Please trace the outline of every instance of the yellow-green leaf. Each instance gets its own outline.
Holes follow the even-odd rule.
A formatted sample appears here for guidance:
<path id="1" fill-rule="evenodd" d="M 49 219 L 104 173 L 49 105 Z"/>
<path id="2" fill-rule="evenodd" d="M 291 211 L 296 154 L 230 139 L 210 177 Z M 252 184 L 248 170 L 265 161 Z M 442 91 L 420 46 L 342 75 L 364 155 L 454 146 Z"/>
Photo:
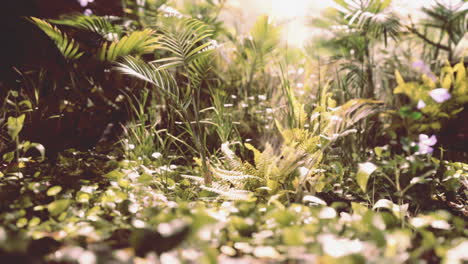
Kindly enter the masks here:
<path id="1" fill-rule="evenodd" d="M 56 216 L 60 214 L 68 208 L 71 203 L 71 200 L 67 199 L 61 199 L 63 200 L 58 200 L 54 201 L 47 206 L 47 208 L 49 212 L 52 216 Z"/>
<path id="2" fill-rule="evenodd" d="M 52 187 L 47 190 L 47 196 L 54 196 L 58 194 L 62 189 L 62 187 L 60 186 L 54 186 Z"/>
<path id="3" fill-rule="evenodd" d="M 367 163 L 361 163 L 358 165 L 359 167 L 358 171 L 356 175 L 356 179 L 359 186 L 363 191 L 364 192 L 366 192 L 367 188 L 367 184 L 369 179 L 371 175 L 377 168 L 377 166 L 370 162 L 365 162 Z"/>

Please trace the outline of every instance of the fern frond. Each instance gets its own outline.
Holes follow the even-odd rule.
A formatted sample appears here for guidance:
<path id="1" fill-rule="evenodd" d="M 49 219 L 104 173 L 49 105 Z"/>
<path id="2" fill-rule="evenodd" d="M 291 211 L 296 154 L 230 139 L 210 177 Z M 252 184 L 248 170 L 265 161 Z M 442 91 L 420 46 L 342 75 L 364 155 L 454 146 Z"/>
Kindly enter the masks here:
<path id="1" fill-rule="evenodd" d="M 56 27 L 52 25 L 45 20 L 34 17 L 30 17 L 29 20 L 30 21 L 37 26 L 50 38 L 54 41 L 57 47 L 65 59 L 71 60 L 75 60 L 81 57 L 84 53 L 80 51 L 80 47 L 75 41 L 75 40 L 71 38 L 66 34 Z"/>
<path id="2" fill-rule="evenodd" d="M 246 190 L 243 190 L 232 188 L 227 184 L 220 182 L 213 182 L 211 186 L 207 186 L 203 184 L 205 178 L 196 176 L 188 175 L 181 175 L 182 177 L 190 180 L 198 184 L 199 184 L 200 188 L 207 191 L 215 193 L 221 196 L 226 199 L 233 200 L 247 200 L 251 192 Z"/>
<path id="3" fill-rule="evenodd" d="M 221 145 L 221 151 L 223 154 L 228 163 L 228 164 L 231 168 L 236 169 L 242 167 L 242 162 L 229 147 L 229 142 L 226 142 Z"/>
<path id="4" fill-rule="evenodd" d="M 250 197 L 248 196 L 252 193 L 250 191 L 234 189 L 224 185 L 219 184 L 214 182 L 210 187 L 203 185 L 199 187 L 203 189 L 217 194 L 220 195 L 225 198 L 231 200 L 246 200 Z"/>
<path id="5" fill-rule="evenodd" d="M 238 188 L 243 188 L 246 186 L 254 184 L 262 181 L 262 178 L 255 176 L 246 174 L 240 171 L 231 171 L 225 170 L 218 168 L 211 168 L 214 177 L 222 181 L 228 182 Z"/>
<path id="6" fill-rule="evenodd" d="M 182 175 L 181 176 L 181 177 L 191 180 L 197 183 L 202 184 L 204 182 L 204 178 L 202 177 L 190 175 L 186 175 L 184 174 Z"/>

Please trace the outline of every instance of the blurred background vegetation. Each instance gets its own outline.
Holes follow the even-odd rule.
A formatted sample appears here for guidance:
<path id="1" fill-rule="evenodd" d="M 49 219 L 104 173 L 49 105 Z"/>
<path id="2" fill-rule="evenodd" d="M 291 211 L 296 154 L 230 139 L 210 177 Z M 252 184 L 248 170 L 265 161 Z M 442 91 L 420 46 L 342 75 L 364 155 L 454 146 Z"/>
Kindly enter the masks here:
<path id="1" fill-rule="evenodd" d="M 467 58 L 468 2 L 458 0 L 413 2 L 408 9 L 402 1 L 378 0 L 286 1 L 198 0 L 194 1 L 144 0 L 107 1 L 103 0 L 55 1 L 21 0 L 3 3 L 0 18 L 5 30 L 0 49 L 0 259 L 17 263 L 68 263 L 77 254 L 88 256 L 77 263 L 112 263 L 121 249 L 126 263 L 145 258 L 148 263 L 176 256 L 188 263 L 215 263 L 227 258 L 240 261 L 286 261 L 330 263 L 439 262 L 466 261 L 466 230 L 468 183 L 468 91 Z M 196 252 L 192 260 L 178 246 L 182 243 Z M 296 246 L 301 254 L 293 254 Z"/>

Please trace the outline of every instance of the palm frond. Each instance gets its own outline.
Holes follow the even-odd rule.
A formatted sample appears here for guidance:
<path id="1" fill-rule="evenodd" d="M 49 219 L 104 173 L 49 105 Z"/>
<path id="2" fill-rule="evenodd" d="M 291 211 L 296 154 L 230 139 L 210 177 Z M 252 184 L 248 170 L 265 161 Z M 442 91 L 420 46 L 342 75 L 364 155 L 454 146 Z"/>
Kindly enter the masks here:
<path id="1" fill-rule="evenodd" d="M 422 8 L 423 12 L 427 15 L 427 18 L 422 21 L 422 24 L 427 27 L 438 29 L 447 32 L 454 43 L 458 43 L 464 36 L 468 29 L 468 9 L 464 8 L 463 2 L 456 5 L 446 5 L 438 1 L 436 4 L 431 7 L 426 7 Z"/>
<path id="2" fill-rule="evenodd" d="M 204 56 L 197 59 L 196 59 L 189 65 L 188 69 L 188 73 L 191 80 L 196 86 L 200 85 L 202 81 L 208 79 L 208 76 L 211 71 L 213 67 L 213 57 L 211 56 Z"/>
<path id="3" fill-rule="evenodd" d="M 49 22 L 57 25 L 61 25 L 68 26 L 84 30 L 90 31 L 96 33 L 100 35 L 104 38 L 108 38 L 109 34 L 120 34 L 122 30 L 119 26 L 115 25 L 111 22 L 119 19 L 118 17 L 104 16 L 88 16 L 80 14 L 74 14 L 65 16 L 60 19 L 48 19 Z"/>
<path id="4" fill-rule="evenodd" d="M 116 68 L 119 71 L 124 74 L 132 76 L 136 78 L 147 82 L 153 85 L 159 89 L 164 95 L 171 97 L 177 96 L 177 89 L 174 88 L 177 87 L 176 82 L 171 75 L 164 70 L 159 69 L 155 66 L 151 64 L 147 63 L 140 59 L 130 56 L 125 56 Z"/>
<path id="5" fill-rule="evenodd" d="M 57 47 L 65 58 L 69 60 L 74 60 L 80 58 L 84 53 L 80 51 L 79 43 L 76 43 L 74 39 L 70 37 L 55 26 L 52 25 L 45 20 L 34 17 L 30 17 L 29 20 L 30 21 L 37 26 L 50 38 L 54 41 Z"/>
<path id="6" fill-rule="evenodd" d="M 104 43 L 97 53 L 98 58 L 103 61 L 116 61 L 118 58 L 129 55 L 137 55 L 150 53 L 160 46 L 158 46 L 158 38 L 154 36 L 154 31 L 148 29 L 140 31 L 135 31 L 131 33 L 127 36 L 122 37 L 119 41 L 108 43 Z"/>
<path id="7" fill-rule="evenodd" d="M 352 126 L 356 124 L 360 121 L 371 116 L 379 112 L 383 102 L 373 100 L 365 99 L 354 99 L 349 101 L 335 110 L 331 112 L 333 117 L 324 130 L 323 133 L 328 135 L 329 137 L 334 138 L 348 134 L 347 132 Z"/>
<path id="8" fill-rule="evenodd" d="M 349 1 L 339 0 L 335 0 L 342 8 L 342 10 L 345 14 L 345 18 L 349 20 L 349 25 L 354 25 L 367 34 L 375 38 L 383 38 L 386 44 L 388 38 L 397 39 L 401 30 L 401 25 L 400 21 L 396 15 L 388 9 L 392 1 L 390 0 L 353 0 Z"/>
<path id="9" fill-rule="evenodd" d="M 213 35 L 213 30 L 206 24 L 199 20 L 191 18 L 184 18 L 176 28 L 172 30 L 164 29 L 162 34 L 160 36 L 159 44 L 163 50 L 170 52 L 173 56 L 154 61 L 153 63 L 162 64 L 159 68 L 164 69 L 171 68 L 183 65 L 187 66 L 198 58 L 206 56 L 212 52 L 214 46 L 212 42 L 207 40 Z"/>
<path id="10" fill-rule="evenodd" d="M 258 18 L 258 19 L 251 30 L 251 34 L 252 38 L 250 43 L 256 51 L 265 54 L 272 52 L 276 48 L 280 41 L 280 28 L 272 25 L 268 16 L 262 16 Z"/>

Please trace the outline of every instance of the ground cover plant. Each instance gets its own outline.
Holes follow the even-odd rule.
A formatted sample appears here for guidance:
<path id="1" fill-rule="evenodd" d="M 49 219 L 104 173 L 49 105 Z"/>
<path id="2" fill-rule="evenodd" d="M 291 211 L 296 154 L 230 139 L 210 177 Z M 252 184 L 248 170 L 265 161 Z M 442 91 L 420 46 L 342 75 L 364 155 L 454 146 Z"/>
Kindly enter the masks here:
<path id="1" fill-rule="evenodd" d="M 40 56 L 7 61 L 0 80 L 0 263 L 414 263 L 465 263 L 468 259 L 468 134 L 467 1 L 437 1 L 421 10 L 422 18 L 403 17 L 388 0 L 335 0 L 335 6 L 308 20 L 311 30 L 318 27 L 323 31 L 300 49 L 284 44 L 281 23 L 267 16 L 258 17 L 247 33 L 234 30 L 220 15 L 232 8 L 229 0 L 172 1 L 168 0 L 117 1 L 112 5 L 96 0 L 81 0 L 61 14 L 15 12 L 4 16 L 5 23 L 22 22 L 13 40 L 21 41 L 20 34 L 35 38 L 51 61 Z M 14 48 L 8 41 L 2 49 Z"/>

